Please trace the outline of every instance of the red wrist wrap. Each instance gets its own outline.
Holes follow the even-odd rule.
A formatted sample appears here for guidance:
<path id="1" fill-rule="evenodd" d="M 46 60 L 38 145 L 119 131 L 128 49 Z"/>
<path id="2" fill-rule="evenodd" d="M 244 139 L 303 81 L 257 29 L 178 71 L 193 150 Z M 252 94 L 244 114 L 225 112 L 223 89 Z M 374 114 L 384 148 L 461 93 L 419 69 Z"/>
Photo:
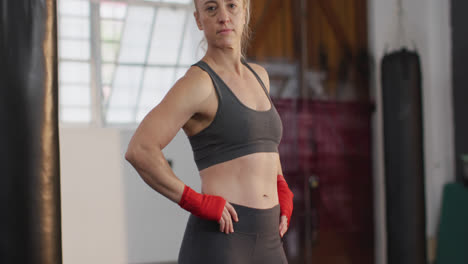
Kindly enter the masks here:
<path id="1" fill-rule="evenodd" d="M 277 177 L 277 181 L 278 197 L 280 205 L 280 216 L 284 215 L 287 217 L 288 221 L 288 227 L 290 226 L 289 225 L 293 209 L 293 196 L 294 196 L 292 192 L 289 188 L 287 183 L 284 178 L 283 175 L 278 174 Z"/>
<path id="2" fill-rule="evenodd" d="M 219 221 L 222 215 L 226 201 L 225 199 L 219 196 L 205 194 L 201 194 L 193 190 L 189 186 L 185 185 L 184 191 L 181 199 L 178 204 L 182 208 L 203 219 Z"/>

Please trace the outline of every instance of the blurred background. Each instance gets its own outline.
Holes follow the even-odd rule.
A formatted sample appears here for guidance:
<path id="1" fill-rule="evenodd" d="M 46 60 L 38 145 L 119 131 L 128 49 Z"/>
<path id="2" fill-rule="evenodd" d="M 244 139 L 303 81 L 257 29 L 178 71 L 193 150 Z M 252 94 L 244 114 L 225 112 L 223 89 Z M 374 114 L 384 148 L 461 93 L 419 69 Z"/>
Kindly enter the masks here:
<path id="1" fill-rule="evenodd" d="M 468 170 L 468 128 L 464 115 L 468 110 L 465 64 L 468 59 L 466 30 L 468 2 L 457 0 L 252 0 L 252 38 L 246 55 L 248 61 L 260 64 L 268 71 L 271 85 L 270 94 L 283 122 L 283 137 L 279 148 L 284 175 L 295 195 L 292 222 L 283 244 L 290 263 L 338 264 L 359 263 L 467 263 L 466 253 L 455 250 L 468 245 L 466 174 Z M 177 79 L 204 55 L 203 33 L 195 25 L 192 0 L 57 0 L 58 110 L 59 118 L 62 255 L 64 263 L 175 263 L 189 213 L 149 188 L 124 158 L 127 145 L 137 126 L 148 112 L 158 104 Z M 200 182 L 190 145 L 181 129 L 176 137 L 163 151 L 177 177 L 200 192 Z"/>

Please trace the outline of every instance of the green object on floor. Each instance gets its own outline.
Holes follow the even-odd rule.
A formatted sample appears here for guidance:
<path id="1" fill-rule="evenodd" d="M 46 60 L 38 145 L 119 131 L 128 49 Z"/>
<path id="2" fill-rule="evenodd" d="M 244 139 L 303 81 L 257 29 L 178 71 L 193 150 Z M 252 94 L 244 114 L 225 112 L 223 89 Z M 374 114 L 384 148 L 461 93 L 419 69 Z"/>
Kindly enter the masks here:
<path id="1" fill-rule="evenodd" d="M 468 189 L 459 183 L 451 183 L 445 185 L 443 194 L 441 218 L 438 237 L 437 248 L 436 264 L 468 264 Z"/>

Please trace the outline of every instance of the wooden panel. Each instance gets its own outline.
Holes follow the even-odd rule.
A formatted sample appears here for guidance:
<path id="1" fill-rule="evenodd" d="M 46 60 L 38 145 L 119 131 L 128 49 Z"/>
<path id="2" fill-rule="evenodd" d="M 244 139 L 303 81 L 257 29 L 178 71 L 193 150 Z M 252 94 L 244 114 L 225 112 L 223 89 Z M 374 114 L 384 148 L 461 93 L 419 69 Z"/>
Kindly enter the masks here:
<path id="1" fill-rule="evenodd" d="M 351 85 L 357 95 L 357 100 L 368 100 L 368 67 L 367 44 L 367 0 L 308 0 L 307 5 L 308 23 L 307 40 L 308 54 L 307 63 L 310 69 L 317 71 L 325 71 L 328 77 L 324 84 L 328 95 L 332 99 L 338 96 L 340 84 L 347 83 Z M 297 9 L 298 0 L 256 0 L 252 2 L 252 13 L 251 24 L 253 32 L 253 37 L 246 56 L 257 61 L 275 61 L 279 60 L 289 62 L 299 61 L 299 55 L 298 43 L 295 43 L 295 36 L 298 26 L 295 18 L 299 13 Z"/>

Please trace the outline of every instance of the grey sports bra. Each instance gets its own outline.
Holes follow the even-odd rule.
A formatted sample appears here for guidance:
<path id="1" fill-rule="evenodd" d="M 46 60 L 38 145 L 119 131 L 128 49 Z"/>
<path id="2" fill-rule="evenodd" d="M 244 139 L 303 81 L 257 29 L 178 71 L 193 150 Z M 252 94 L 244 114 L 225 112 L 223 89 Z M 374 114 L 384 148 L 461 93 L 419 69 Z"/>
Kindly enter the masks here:
<path id="1" fill-rule="evenodd" d="M 199 171 L 216 164 L 231 160 L 238 157 L 257 152 L 278 152 L 278 146 L 281 140 L 282 134 L 282 123 L 279 115 L 261 79 L 251 67 L 242 59 L 242 63 L 252 72 L 260 83 L 271 104 L 270 110 L 262 111 L 258 111 L 245 106 L 236 96 L 224 82 L 211 68 L 208 64 L 201 60 L 191 66 L 198 66 L 209 74 L 212 80 L 219 99 L 217 111 L 213 120 L 209 125 L 198 133 L 188 137 L 190 143 L 192 148 L 195 161 Z"/>

